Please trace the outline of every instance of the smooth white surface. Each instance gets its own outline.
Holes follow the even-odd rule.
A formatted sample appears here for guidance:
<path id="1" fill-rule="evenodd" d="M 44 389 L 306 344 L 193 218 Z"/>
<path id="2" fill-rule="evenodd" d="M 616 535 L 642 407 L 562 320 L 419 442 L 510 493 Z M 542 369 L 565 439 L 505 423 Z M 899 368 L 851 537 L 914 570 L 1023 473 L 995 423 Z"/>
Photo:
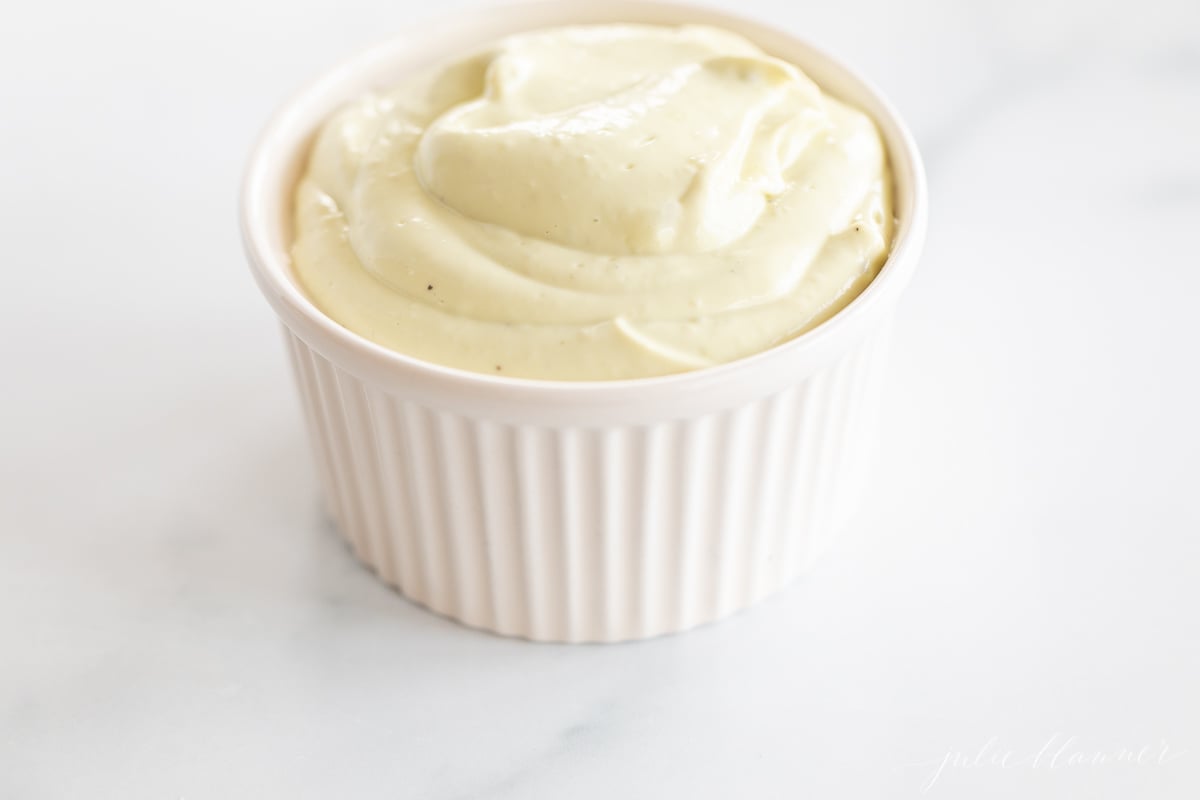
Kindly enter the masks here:
<path id="1" fill-rule="evenodd" d="M 21 7 L 0 32 L 3 276 L 0 352 L 5 368 L 0 433 L 0 798 L 632 798 L 693 797 L 1194 798 L 1200 791 L 1200 509 L 1194 501 L 1200 450 L 1196 234 L 1200 205 L 1200 10 L 1195 3 L 821 4 L 738 3 L 823 42 L 877 80 L 911 123 L 927 157 L 934 209 L 925 259 L 900 309 L 876 502 L 807 581 L 761 609 L 691 635 L 624 647 L 534 646 L 473 633 L 407 605 L 361 570 L 319 518 L 310 464 L 274 321 L 243 267 L 233 210 L 241 161 L 264 117 L 289 89 L 352 49 L 425 12 L 418 4 L 352 2 L 300 10 L 283 3 Z M 1069 754 L 1149 747 L 1148 763 L 1067 764 Z M 965 754 L 921 794 L 947 752 Z"/>

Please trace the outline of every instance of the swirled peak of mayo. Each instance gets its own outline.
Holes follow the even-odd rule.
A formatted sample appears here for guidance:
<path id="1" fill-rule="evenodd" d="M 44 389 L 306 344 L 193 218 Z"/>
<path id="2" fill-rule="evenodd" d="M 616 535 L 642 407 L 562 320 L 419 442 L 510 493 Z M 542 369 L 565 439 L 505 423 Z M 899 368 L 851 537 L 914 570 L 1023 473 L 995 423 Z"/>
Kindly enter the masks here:
<path id="1" fill-rule="evenodd" d="M 656 376 L 726 362 L 770 348 L 815 326 L 851 301 L 877 273 L 889 251 L 893 223 L 888 162 L 878 131 L 868 116 L 826 95 L 800 71 L 730 32 L 699 26 L 604 25 L 555 28 L 514 36 L 350 104 L 326 123 L 318 137 L 296 195 L 295 269 L 310 298 L 332 319 L 374 342 L 426 361 L 485 373 L 545 379 L 594 380 Z"/>

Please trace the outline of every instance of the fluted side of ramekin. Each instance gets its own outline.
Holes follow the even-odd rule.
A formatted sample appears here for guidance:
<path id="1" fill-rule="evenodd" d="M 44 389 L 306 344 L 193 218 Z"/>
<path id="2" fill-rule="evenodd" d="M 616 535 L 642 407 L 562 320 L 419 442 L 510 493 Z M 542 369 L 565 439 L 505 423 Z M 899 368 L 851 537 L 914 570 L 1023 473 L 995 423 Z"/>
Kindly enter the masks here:
<path id="1" fill-rule="evenodd" d="M 856 503 L 865 484 L 877 413 L 888 325 L 884 324 L 835 362 L 783 391 L 730 408 L 688 419 L 668 419 L 646 424 L 590 427 L 517 423 L 433 408 L 363 380 L 331 363 L 289 331 L 287 339 L 330 513 L 359 558 L 410 600 L 474 627 L 537 640 L 573 642 L 627 640 L 682 630 L 727 616 L 758 601 L 795 577 L 824 549 Z"/>

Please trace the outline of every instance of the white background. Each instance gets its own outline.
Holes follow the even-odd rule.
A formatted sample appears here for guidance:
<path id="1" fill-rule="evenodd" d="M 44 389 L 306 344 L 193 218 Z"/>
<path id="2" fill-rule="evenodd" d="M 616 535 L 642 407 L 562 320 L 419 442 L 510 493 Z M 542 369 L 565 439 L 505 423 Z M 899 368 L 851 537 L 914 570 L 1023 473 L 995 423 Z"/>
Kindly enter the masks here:
<path id="1" fill-rule="evenodd" d="M 245 270 L 236 231 L 236 190 L 245 153 L 267 114 L 293 89 L 345 55 L 426 15 L 468 5 L 371 0 L 303 5 L 272 0 L 177 3 L 13 3 L 0 27 L 0 772 L 0 798 L 571 798 L 1194 798 L 1200 795 L 1200 347 L 1200 3 L 1184 2 L 730 2 L 826 45 L 874 78 L 907 116 L 928 160 L 933 213 L 926 256 L 900 313 L 878 477 L 869 507 L 808 579 L 759 609 L 686 636 L 611 648 L 538 646 L 473 633 L 417 609 L 373 581 L 321 519 L 309 457 L 275 323 Z M 1143 765 L 1090 761 L 1149 746 Z"/>

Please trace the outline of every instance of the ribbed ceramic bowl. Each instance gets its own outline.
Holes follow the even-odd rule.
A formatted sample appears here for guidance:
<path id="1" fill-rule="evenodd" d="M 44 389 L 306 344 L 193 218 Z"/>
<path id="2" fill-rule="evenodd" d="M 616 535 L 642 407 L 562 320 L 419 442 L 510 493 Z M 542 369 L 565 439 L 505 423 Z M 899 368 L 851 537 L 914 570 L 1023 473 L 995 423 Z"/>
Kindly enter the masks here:
<path id="1" fill-rule="evenodd" d="M 358 557 L 405 596 L 441 614 L 496 633 L 550 641 L 620 641 L 679 631 L 729 615 L 773 593 L 806 568 L 860 503 L 866 485 L 892 311 L 917 262 L 925 227 L 926 190 L 919 154 L 899 117 L 874 88 L 822 51 L 780 30 L 704 8 L 628 0 L 601 3 L 567 0 L 486 7 L 434 24 L 419 25 L 337 67 L 288 103 L 270 122 L 250 161 L 243 192 L 242 227 L 252 272 L 282 323 L 330 512 Z M 298 285 L 289 264 L 291 196 L 315 130 L 334 109 L 370 89 L 390 86 L 412 69 L 513 32 L 561 24 L 603 22 L 710 23 L 734 30 L 803 69 L 826 90 L 870 113 L 881 127 L 894 171 L 898 228 L 892 254 L 876 280 L 836 317 L 791 342 L 734 363 L 669 377 L 607 382 L 548 382 L 476 374 L 419 361 L 374 345 L 322 315 Z"/>

